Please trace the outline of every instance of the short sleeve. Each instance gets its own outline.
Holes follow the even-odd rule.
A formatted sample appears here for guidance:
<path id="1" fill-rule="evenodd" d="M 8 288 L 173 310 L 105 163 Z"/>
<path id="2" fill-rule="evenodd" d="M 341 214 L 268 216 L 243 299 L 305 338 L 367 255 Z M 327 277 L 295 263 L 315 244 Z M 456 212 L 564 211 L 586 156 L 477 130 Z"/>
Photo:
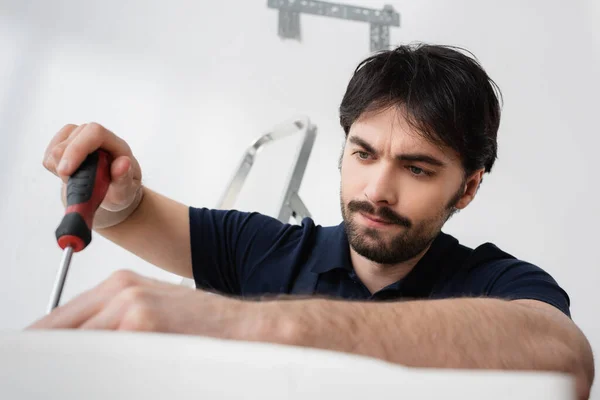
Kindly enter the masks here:
<path id="1" fill-rule="evenodd" d="M 291 229 L 291 225 L 285 224 L 274 218 L 257 213 L 249 213 L 232 210 L 219 210 L 189 207 L 191 249 L 193 275 L 197 288 L 210 289 L 227 294 L 240 295 L 242 283 L 249 272 L 247 268 L 257 264 L 264 255 Z"/>
<path id="2" fill-rule="evenodd" d="M 549 274 L 540 268 L 532 264 L 515 259 L 495 260 L 480 270 L 488 270 L 494 276 L 488 291 L 488 295 L 492 297 L 497 297 L 511 300 L 522 299 L 529 299 L 541 301 L 552 305 L 570 317 L 570 300 L 567 294 Z"/>

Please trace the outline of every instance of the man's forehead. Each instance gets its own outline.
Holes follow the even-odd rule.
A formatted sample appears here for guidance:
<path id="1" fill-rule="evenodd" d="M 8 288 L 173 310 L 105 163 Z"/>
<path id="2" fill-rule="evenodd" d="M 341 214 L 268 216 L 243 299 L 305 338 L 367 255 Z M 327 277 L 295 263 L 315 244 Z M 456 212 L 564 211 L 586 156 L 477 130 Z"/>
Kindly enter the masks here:
<path id="1" fill-rule="evenodd" d="M 375 116 L 370 118 L 362 118 L 356 121 L 351 127 L 349 132 L 348 139 L 357 138 L 367 143 L 377 151 L 384 151 L 389 149 L 391 152 L 399 154 L 406 153 L 424 153 L 448 161 L 458 160 L 458 154 L 452 149 L 446 146 L 441 146 L 428 139 L 419 131 L 406 122 L 403 118 L 383 118 Z"/>

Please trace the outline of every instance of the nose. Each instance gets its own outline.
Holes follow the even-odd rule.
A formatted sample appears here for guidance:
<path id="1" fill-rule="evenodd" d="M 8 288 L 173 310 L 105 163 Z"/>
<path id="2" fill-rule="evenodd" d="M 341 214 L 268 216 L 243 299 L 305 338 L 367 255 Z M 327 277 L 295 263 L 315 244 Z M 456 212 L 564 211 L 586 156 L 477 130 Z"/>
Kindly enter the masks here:
<path id="1" fill-rule="evenodd" d="M 394 205 L 398 200 L 396 186 L 393 175 L 393 166 L 383 164 L 373 169 L 373 174 L 369 177 L 369 181 L 365 189 L 365 197 L 376 205 Z"/>

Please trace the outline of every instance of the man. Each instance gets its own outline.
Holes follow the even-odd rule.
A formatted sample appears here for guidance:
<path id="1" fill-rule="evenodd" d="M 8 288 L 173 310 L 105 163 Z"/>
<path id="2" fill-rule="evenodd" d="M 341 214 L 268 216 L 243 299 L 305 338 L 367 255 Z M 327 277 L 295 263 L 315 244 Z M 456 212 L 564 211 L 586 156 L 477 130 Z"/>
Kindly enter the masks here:
<path id="1" fill-rule="evenodd" d="M 112 154 L 111 187 L 96 217 L 95 231 L 153 264 L 184 277 L 194 277 L 197 287 L 227 295 L 221 296 L 155 281 L 124 270 L 33 324 L 30 328 L 122 329 L 172 332 L 315 347 L 362 354 L 412 366 L 464 368 L 550 369 L 576 375 L 579 396 L 586 399 L 595 374 L 590 344 L 570 318 L 568 297 L 551 276 L 538 267 L 507 254 L 489 242 L 471 250 L 440 230 L 453 213 L 468 206 L 475 196 L 485 172 L 490 172 L 496 157 L 500 111 L 496 86 L 476 61 L 452 47 L 421 45 L 381 52 L 362 62 L 354 73 L 340 107 L 340 121 L 347 137 L 340 160 L 342 225 L 324 228 L 305 218 L 301 226 L 284 224 L 270 217 L 254 213 L 188 207 L 142 186 L 142 172 L 127 143 L 97 123 L 65 126 L 50 142 L 43 165 L 65 182 L 89 153 L 101 147 Z"/>

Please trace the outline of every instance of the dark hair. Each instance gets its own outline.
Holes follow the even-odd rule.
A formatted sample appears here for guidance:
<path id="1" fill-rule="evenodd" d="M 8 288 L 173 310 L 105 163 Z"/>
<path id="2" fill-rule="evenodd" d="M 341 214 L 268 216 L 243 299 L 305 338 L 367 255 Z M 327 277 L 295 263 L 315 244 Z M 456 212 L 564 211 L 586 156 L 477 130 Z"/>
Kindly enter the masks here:
<path id="1" fill-rule="evenodd" d="M 340 106 L 340 122 L 347 136 L 351 126 L 364 112 L 381 110 L 395 106 L 404 108 L 408 122 L 425 138 L 438 146 L 451 148 L 460 155 L 465 170 L 468 175 L 481 167 L 490 172 L 497 156 L 497 135 L 500 119 L 500 106 L 496 92 L 501 97 L 500 89 L 489 77 L 472 54 L 472 58 L 460 52 L 460 48 L 449 46 L 417 44 L 400 46 L 393 50 L 381 51 L 361 62 L 354 72 Z"/>

